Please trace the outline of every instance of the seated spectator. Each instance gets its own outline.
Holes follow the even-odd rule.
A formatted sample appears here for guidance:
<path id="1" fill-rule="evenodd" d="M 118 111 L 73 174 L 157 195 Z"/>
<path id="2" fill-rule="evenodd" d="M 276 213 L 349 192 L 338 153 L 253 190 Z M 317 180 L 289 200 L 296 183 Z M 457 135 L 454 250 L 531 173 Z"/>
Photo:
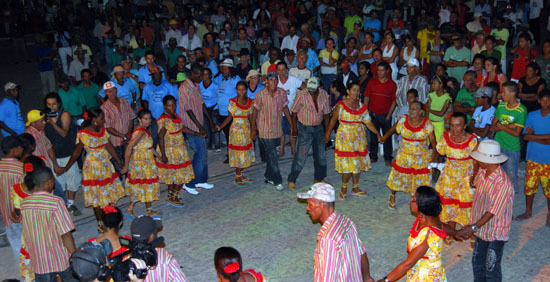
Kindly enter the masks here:
<path id="1" fill-rule="evenodd" d="M 68 71 L 67 75 L 70 77 L 73 85 L 78 85 L 79 82 L 80 84 L 81 78 L 81 71 L 84 69 L 89 68 L 89 65 L 90 59 L 85 56 L 85 50 L 81 49 L 78 49 L 75 51 L 77 55 L 75 59 L 71 61 Z"/>

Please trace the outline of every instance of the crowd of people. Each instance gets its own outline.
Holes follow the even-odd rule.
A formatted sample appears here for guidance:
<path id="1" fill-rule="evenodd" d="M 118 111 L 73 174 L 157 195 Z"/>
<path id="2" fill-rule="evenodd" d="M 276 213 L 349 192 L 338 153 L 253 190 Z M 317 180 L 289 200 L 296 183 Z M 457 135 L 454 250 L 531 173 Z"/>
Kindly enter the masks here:
<path id="1" fill-rule="evenodd" d="M 208 152 L 226 154 L 225 163 L 235 170 L 234 182 L 241 187 L 255 182 L 244 173 L 258 159 L 265 163 L 264 182 L 283 192 L 285 188 L 278 161 L 289 147 L 293 160 L 285 185 L 292 191 L 311 151 L 315 176 L 310 192 L 298 196 L 307 199 L 310 217 L 323 223 L 317 249 L 331 249 L 315 255 L 315 281 L 370 281 L 368 258 L 351 220 L 334 212 L 335 190 L 327 180 L 327 153 L 334 153 L 335 170 L 342 178 L 338 199 L 346 200 L 351 179 L 351 196 L 368 196 L 359 186 L 360 176 L 382 157 L 390 171 L 387 182 L 389 190 L 388 208 L 396 209 L 396 192 L 411 194 L 411 211 L 418 216 L 408 242 L 409 257 L 381 281 L 396 281 L 406 274 L 409 281 L 446 281 L 441 261 L 442 244 L 451 244 L 453 240 L 470 239 L 474 250 L 474 277 L 480 281 L 501 281 L 500 259 L 511 226 L 513 197 L 524 187 L 526 210 L 516 220 L 531 218 L 534 198 L 540 184 L 549 203 L 546 225 L 550 227 L 550 89 L 550 42 L 542 31 L 543 1 L 399 1 L 226 1 L 204 4 L 166 0 L 159 3 L 137 1 L 52 5 L 35 1 L 12 1 L 4 7 L 5 33 L 14 39 L 17 62 L 37 61 L 42 93 L 24 93 L 43 100 L 43 108 L 28 111 L 24 120 L 18 98 L 25 84 L 10 82 L 4 84 L 5 97 L 0 104 L 0 122 L 3 157 L 0 161 L 0 209 L 9 242 L 25 280 L 50 281 L 58 275 L 70 282 L 69 255 L 76 250 L 71 232 L 75 227 L 70 217 L 82 214 L 75 201 L 77 192 L 84 193 L 84 207 L 92 207 L 100 233 L 116 247 L 123 214 L 138 221 L 133 209 L 139 201 L 145 205 L 147 218 L 163 216 L 151 204 L 160 200 L 161 183 L 168 186 L 166 205 L 183 208 L 182 190 L 191 196 L 215 186 L 209 182 Z M 234 248 L 222 248 L 216 252 L 216 270 L 223 281 L 242 281 L 262 274 L 243 271 L 241 257 Z M 151 275 L 149 281 L 186 281 L 177 264 L 169 254 L 158 254 L 177 270 Z M 345 258 L 334 254 L 333 240 L 345 240 L 350 249 Z M 25 52 L 29 33 L 35 35 L 34 57 Z M 121 198 L 129 196 L 130 206 L 123 212 L 115 206 Z M 519 164 L 526 161 L 525 184 L 518 181 Z M 353 232 L 352 237 L 344 237 L 338 232 Z M 490 251 L 495 260 L 485 261 Z M 50 256 L 38 255 L 47 250 Z"/>

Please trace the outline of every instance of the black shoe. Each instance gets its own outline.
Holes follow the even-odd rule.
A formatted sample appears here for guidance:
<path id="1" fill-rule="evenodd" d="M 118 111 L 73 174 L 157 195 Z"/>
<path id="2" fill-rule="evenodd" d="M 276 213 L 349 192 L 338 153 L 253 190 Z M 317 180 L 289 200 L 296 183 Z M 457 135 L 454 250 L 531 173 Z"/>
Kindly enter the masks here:
<path id="1" fill-rule="evenodd" d="M 267 184 L 275 185 L 275 183 L 273 181 L 269 180 L 264 177 L 264 182 Z"/>
<path id="2" fill-rule="evenodd" d="M 77 209 L 75 205 L 71 205 L 66 209 L 74 216 L 80 216 L 81 214 L 81 212 Z"/>
<path id="3" fill-rule="evenodd" d="M 223 163 L 226 164 L 230 163 L 229 162 L 229 159 L 227 158 L 226 158 Z"/>

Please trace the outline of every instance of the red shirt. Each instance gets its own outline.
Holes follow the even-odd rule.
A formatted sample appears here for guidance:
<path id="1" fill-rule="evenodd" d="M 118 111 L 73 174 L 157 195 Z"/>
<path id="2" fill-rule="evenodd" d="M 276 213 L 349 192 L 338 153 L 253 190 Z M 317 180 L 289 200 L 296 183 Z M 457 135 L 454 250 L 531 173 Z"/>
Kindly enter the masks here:
<path id="1" fill-rule="evenodd" d="M 394 81 L 390 79 L 383 83 L 382 83 L 378 77 L 371 79 L 367 85 L 364 96 L 370 98 L 368 108 L 372 113 L 377 114 L 387 114 L 389 111 L 392 103 L 396 101 L 395 92 L 396 94 L 397 87 Z"/>
<path id="2" fill-rule="evenodd" d="M 393 28 L 393 21 L 391 18 L 388 22 L 387 27 L 389 29 Z M 400 28 L 404 28 L 405 26 L 404 22 L 401 18 L 399 21 L 399 26 Z"/>
<path id="3" fill-rule="evenodd" d="M 514 54 L 513 59 L 513 66 L 511 78 L 514 79 L 518 80 L 523 77 L 526 76 L 526 66 L 530 63 L 534 61 L 539 54 L 538 50 L 532 49 L 531 50 L 531 57 L 529 61 L 526 61 L 527 50 L 520 48 L 518 48 L 517 52 Z"/>
<path id="4" fill-rule="evenodd" d="M 373 77 L 377 77 L 377 67 L 378 63 L 374 62 L 371 65 L 371 72 L 373 75 Z M 392 72 L 391 66 L 388 70 L 387 76 L 390 78 L 391 78 Z"/>

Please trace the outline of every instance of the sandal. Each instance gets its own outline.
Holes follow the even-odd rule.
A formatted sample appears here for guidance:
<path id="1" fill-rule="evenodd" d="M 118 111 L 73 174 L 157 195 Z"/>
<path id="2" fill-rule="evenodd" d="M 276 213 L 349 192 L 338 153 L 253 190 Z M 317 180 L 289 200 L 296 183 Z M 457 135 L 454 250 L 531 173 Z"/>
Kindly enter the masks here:
<path id="1" fill-rule="evenodd" d="M 367 196 L 367 192 L 360 190 L 358 186 L 356 186 L 352 188 L 352 195 L 362 197 Z"/>
<path id="2" fill-rule="evenodd" d="M 395 210 L 396 203 L 395 198 L 395 194 L 390 194 L 389 198 L 388 205 L 390 209 Z"/>
<path id="3" fill-rule="evenodd" d="M 240 186 L 244 186 L 245 184 L 243 180 L 243 179 L 242 175 L 237 175 L 236 173 L 234 180 L 235 183 Z"/>
<path id="4" fill-rule="evenodd" d="M 97 228 L 98 233 L 104 233 L 104 225 L 102 221 L 100 221 L 102 220 L 98 221 L 98 230 Z"/>
<path id="5" fill-rule="evenodd" d="M 147 210 L 146 214 L 151 217 L 158 217 L 162 215 L 163 214 L 159 211 L 154 211 L 151 206 L 151 208 L 147 208 Z"/>
<path id="6" fill-rule="evenodd" d="M 135 203 L 130 203 L 130 205 L 123 214 L 133 220 L 136 217 L 133 211 L 133 207 Z"/>
<path id="7" fill-rule="evenodd" d="M 346 200 L 347 194 L 347 184 L 342 184 L 341 190 L 338 197 L 341 200 Z"/>
<path id="8" fill-rule="evenodd" d="M 182 208 L 184 204 L 181 199 L 178 196 L 179 191 L 173 191 L 169 190 L 168 193 L 167 205 L 172 206 L 178 208 Z"/>
<path id="9" fill-rule="evenodd" d="M 245 176 L 244 175 L 243 173 L 241 176 L 243 181 L 246 182 L 252 182 L 252 179 Z"/>

